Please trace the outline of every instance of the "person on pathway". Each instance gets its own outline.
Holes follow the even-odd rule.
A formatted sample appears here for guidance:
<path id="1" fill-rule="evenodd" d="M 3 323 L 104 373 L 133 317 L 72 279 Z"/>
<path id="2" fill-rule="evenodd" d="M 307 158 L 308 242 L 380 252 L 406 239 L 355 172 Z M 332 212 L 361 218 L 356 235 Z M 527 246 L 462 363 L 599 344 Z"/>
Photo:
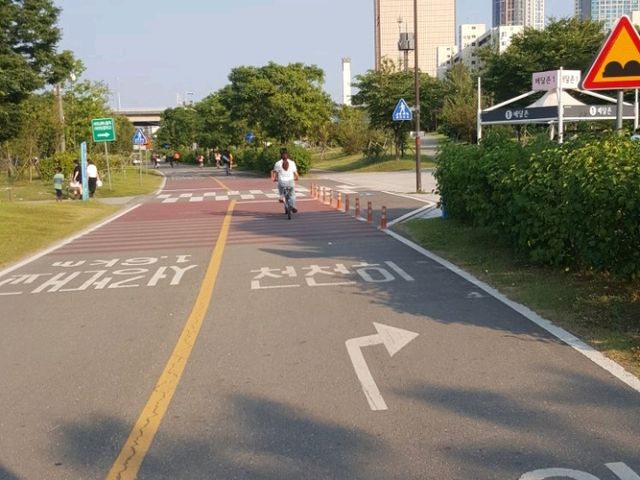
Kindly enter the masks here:
<path id="1" fill-rule="evenodd" d="M 62 168 L 57 166 L 56 173 L 53 178 L 53 183 L 56 195 L 56 201 L 58 202 L 62 201 L 63 193 L 62 189 L 65 178 L 62 172 Z"/>
<path id="2" fill-rule="evenodd" d="M 181 157 L 180 153 L 177 151 L 175 151 L 173 155 L 173 162 L 179 163 L 178 162 L 180 161 Z M 172 165 L 173 167 L 173 164 Z"/>
<path id="3" fill-rule="evenodd" d="M 221 168 L 221 160 L 222 156 L 219 150 L 216 150 L 214 153 L 214 157 L 215 163 L 217 168 Z"/>
<path id="4" fill-rule="evenodd" d="M 167 153 L 166 157 L 165 158 L 166 162 L 170 164 L 171 168 L 173 168 L 173 157 L 171 153 Z"/>
<path id="5" fill-rule="evenodd" d="M 151 156 L 151 160 L 152 162 L 153 168 L 158 168 L 158 154 L 155 152 L 153 152 Z"/>
<path id="6" fill-rule="evenodd" d="M 94 196 L 98 183 L 99 179 L 99 175 L 97 167 L 90 159 L 87 166 L 87 174 L 89 194 L 90 198 Z"/>
<path id="7" fill-rule="evenodd" d="M 74 163 L 75 164 L 70 184 L 70 189 L 73 196 L 77 198 L 82 196 L 82 171 L 79 160 L 75 160 Z"/>
<path id="8" fill-rule="evenodd" d="M 198 164 L 200 168 L 203 168 L 204 166 L 204 155 L 200 154 L 196 157 L 196 159 Z"/>
<path id="9" fill-rule="evenodd" d="M 284 188 L 289 187 L 292 189 L 290 199 L 291 212 L 297 213 L 297 209 L 295 206 L 295 183 L 299 178 L 298 172 L 295 162 L 290 158 L 286 148 L 282 148 L 280 152 L 281 158 L 275 164 L 271 173 L 271 177 L 273 181 L 278 183 L 278 189 L 280 193 L 280 202 L 284 202 Z"/>
<path id="10" fill-rule="evenodd" d="M 232 157 L 228 149 L 223 151 L 221 161 L 225 169 L 226 175 L 230 175 L 232 166 Z"/>

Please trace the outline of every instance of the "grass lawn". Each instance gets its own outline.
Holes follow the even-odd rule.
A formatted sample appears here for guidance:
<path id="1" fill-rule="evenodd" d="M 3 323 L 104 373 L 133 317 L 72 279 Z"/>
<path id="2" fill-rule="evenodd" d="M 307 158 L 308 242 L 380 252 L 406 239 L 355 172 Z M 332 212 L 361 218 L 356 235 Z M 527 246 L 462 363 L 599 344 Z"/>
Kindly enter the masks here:
<path id="1" fill-rule="evenodd" d="M 606 274 L 575 272 L 531 266 L 493 235 L 451 220 L 434 219 L 430 220 L 415 220 L 399 226 L 400 230 L 422 246 L 443 257 L 499 290 L 513 300 L 528 306 L 544 317 L 574 334 L 619 363 L 636 375 L 640 375 L 640 281 L 633 282 L 614 278 Z"/>
<path id="2" fill-rule="evenodd" d="M 60 203 L 50 202 L 7 202 L 0 204 L 0 246 L 0 267 L 17 261 L 27 255 L 45 247 L 53 242 L 60 240 L 103 218 L 117 211 L 120 207 L 91 202 L 64 201 Z"/>
<path id="3" fill-rule="evenodd" d="M 137 168 L 131 166 L 126 170 L 112 170 L 112 188 L 111 190 L 105 173 L 102 178 L 104 183 L 103 187 L 99 188 L 96 194 L 98 198 L 118 197 L 143 195 L 154 192 L 161 185 L 162 177 L 154 171 L 143 172 L 141 179 Z M 26 201 L 49 200 L 55 199 L 55 194 L 51 182 L 44 182 L 36 179 L 31 183 L 22 180 L 10 183 L 6 175 L 0 175 L 0 203 Z"/>
<path id="4" fill-rule="evenodd" d="M 333 150 L 325 153 L 325 159 L 322 159 L 320 154 L 313 155 L 312 164 L 313 168 L 338 172 L 383 172 L 407 170 L 415 169 L 415 154 L 411 155 L 410 153 L 400 160 L 395 160 L 392 155 L 386 155 L 382 159 L 376 160 L 366 159 L 363 154 L 347 155 L 340 150 Z M 434 167 L 433 159 L 424 156 L 422 160 L 422 167 L 427 168 Z"/>

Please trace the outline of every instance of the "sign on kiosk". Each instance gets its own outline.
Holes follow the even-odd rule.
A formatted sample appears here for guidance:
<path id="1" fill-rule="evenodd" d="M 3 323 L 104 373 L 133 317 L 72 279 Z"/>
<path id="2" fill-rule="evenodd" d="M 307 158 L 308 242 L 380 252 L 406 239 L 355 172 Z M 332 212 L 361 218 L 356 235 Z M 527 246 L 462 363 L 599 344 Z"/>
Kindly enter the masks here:
<path id="1" fill-rule="evenodd" d="M 547 91 L 556 90 L 558 87 L 558 80 L 561 76 L 561 83 L 560 88 L 565 89 L 578 89 L 580 84 L 581 72 L 577 70 L 553 70 L 555 71 L 538 72 L 532 74 L 532 90 L 537 91 Z"/>
<path id="2" fill-rule="evenodd" d="M 623 16 L 619 20 L 606 41 L 589 71 L 583 80 L 582 87 L 586 90 L 619 90 L 640 88 L 640 37 L 629 17 Z"/>

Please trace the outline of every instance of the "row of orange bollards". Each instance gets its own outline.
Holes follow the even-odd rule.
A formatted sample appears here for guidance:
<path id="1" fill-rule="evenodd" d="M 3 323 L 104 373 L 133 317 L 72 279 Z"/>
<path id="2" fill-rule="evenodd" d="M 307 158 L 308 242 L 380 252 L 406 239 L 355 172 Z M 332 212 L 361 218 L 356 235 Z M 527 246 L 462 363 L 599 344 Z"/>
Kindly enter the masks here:
<path id="1" fill-rule="evenodd" d="M 334 201 L 334 190 L 314 183 L 311 186 L 311 197 L 322 202 L 322 204 L 327 204 L 327 195 L 328 197 L 328 205 L 333 207 Z M 350 195 L 344 195 L 344 211 L 343 208 L 343 198 L 341 193 L 337 191 L 336 204 L 336 209 L 349 213 L 350 211 Z M 380 225 L 379 229 L 387 229 L 387 210 L 386 206 L 382 206 L 381 210 Z M 373 223 L 373 206 L 371 201 L 367 201 L 367 209 L 366 222 L 370 224 Z M 355 197 L 355 218 L 360 218 L 361 214 L 360 197 Z"/>

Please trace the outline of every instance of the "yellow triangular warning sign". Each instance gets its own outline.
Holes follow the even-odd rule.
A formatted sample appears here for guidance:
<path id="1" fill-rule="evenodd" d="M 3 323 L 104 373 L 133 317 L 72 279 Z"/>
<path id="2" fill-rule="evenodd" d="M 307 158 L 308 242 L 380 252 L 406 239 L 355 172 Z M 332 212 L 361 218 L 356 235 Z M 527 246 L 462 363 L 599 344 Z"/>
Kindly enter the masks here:
<path id="1" fill-rule="evenodd" d="M 622 16 L 619 20 L 607 39 L 582 83 L 582 88 L 588 90 L 611 90 L 640 88 L 640 37 L 628 16 Z"/>

